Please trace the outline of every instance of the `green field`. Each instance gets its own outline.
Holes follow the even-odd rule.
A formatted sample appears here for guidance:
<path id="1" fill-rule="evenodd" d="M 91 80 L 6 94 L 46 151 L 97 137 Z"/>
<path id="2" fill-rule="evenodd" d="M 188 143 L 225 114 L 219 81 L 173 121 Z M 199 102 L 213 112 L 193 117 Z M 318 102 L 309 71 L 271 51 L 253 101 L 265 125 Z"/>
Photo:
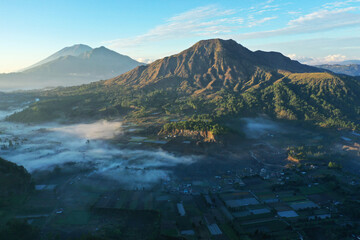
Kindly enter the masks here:
<path id="1" fill-rule="evenodd" d="M 55 219 L 55 224 L 64 225 L 84 225 L 88 224 L 90 218 L 90 214 L 89 211 L 73 210 L 75 211 L 64 211 L 64 213 L 57 215 Z"/>
<path id="2" fill-rule="evenodd" d="M 305 187 L 300 187 L 300 190 L 302 194 L 307 195 L 322 193 L 329 191 L 328 187 L 324 185 L 320 185 L 314 186 L 314 185 L 310 187 L 304 186 Z"/>

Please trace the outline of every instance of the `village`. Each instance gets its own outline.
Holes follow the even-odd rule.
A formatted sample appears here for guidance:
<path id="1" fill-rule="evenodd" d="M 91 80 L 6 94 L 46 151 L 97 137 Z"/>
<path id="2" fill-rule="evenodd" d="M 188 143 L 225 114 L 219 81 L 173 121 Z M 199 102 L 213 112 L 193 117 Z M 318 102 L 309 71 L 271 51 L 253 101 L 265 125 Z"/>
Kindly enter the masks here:
<path id="1" fill-rule="evenodd" d="M 64 178 L 57 184 L 35 186 L 37 194 L 30 199 L 29 205 L 33 206 L 31 211 L 24 209 L 28 214 L 19 214 L 17 218 L 26 218 L 32 225 L 45 226 L 48 231 L 64 234 L 68 232 L 86 231 L 103 235 L 104 227 L 113 221 L 117 222 L 113 226 L 131 235 L 138 229 L 143 229 L 142 234 L 152 234 L 182 239 L 314 239 L 314 230 L 319 234 L 345 234 L 343 239 L 357 239 L 360 233 L 358 228 L 350 223 L 353 217 L 349 212 L 353 206 L 348 204 L 358 200 L 359 178 L 354 175 L 344 174 L 341 170 L 319 165 L 296 166 L 296 164 L 289 164 L 286 168 L 277 172 L 262 168 L 258 170 L 250 169 L 228 170 L 205 180 L 191 179 L 166 178 L 152 188 L 138 188 L 131 190 L 119 189 L 102 179 L 86 175 L 73 176 L 64 182 Z M 105 215 L 109 222 L 102 222 Z M 62 230 L 66 226 L 67 231 Z"/>
<path id="2" fill-rule="evenodd" d="M 115 179 L 97 172 L 92 164 L 71 162 L 46 170 L 33 172 L 34 191 L 23 205 L 19 205 L 11 214 L 16 218 L 42 230 L 43 234 L 53 237 L 80 239 L 86 236 L 96 236 L 105 237 L 121 235 L 128 239 L 309 239 L 323 239 L 328 236 L 334 239 L 360 239 L 360 230 L 358 224 L 360 179 L 357 168 L 353 167 L 357 164 L 359 135 L 355 132 L 337 131 L 331 143 L 333 147 L 332 155 L 326 155 L 329 149 L 320 144 L 325 140 L 317 140 L 319 136 L 305 135 L 304 142 L 311 140 L 311 145 L 302 145 L 301 138 L 298 145 L 282 149 L 282 136 L 273 133 L 265 135 L 259 140 L 248 140 L 238 151 L 235 157 L 223 151 L 200 158 L 191 164 L 181 164 L 176 166 L 142 167 L 124 166 L 123 173 L 133 175 L 159 170 L 169 173 L 153 184 L 136 185 L 129 182 L 120 184 Z M 162 148 L 170 151 L 174 145 L 193 153 L 193 149 L 197 150 L 202 147 L 193 140 L 174 136 L 170 139 L 153 138 L 145 138 L 133 131 L 131 125 L 131 140 L 115 139 L 110 142 L 115 145 L 130 149 L 135 148 L 149 149 Z M 3 135 L 1 141 L 4 152 L 9 152 L 27 142 L 26 138 L 18 138 Z M 347 154 L 348 161 L 339 161 L 338 154 Z M 96 143 L 88 140 L 83 143 L 85 149 Z M 31 152 L 32 148 L 24 149 Z"/>

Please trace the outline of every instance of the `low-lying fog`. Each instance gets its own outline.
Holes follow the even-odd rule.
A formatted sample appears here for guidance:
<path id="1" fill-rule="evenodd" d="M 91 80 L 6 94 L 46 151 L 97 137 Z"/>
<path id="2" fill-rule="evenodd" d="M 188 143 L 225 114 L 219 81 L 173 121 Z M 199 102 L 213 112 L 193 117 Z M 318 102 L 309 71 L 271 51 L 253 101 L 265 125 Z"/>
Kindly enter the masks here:
<path id="1" fill-rule="evenodd" d="M 103 120 L 92 123 L 88 123 L 69 125 L 61 125 L 53 123 L 32 126 L 21 124 L 10 123 L 3 120 L 11 112 L 7 111 L 0 111 L 0 142 L 1 152 L 0 156 L 8 160 L 23 166 L 30 172 L 45 170 L 50 170 L 57 166 L 61 166 L 67 163 L 75 163 L 75 167 L 93 169 L 89 175 L 99 175 L 113 179 L 121 183 L 130 188 L 144 186 L 157 182 L 161 179 L 167 179 L 171 174 L 170 168 L 179 164 L 190 164 L 196 161 L 200 157 L 190 156 L 176 156 L 162 150 L 142 150 L 139 145 L 139 149 L 126 149 L 121 146 L 112 144 L 108 140 L 113 138 L 118 135 L 123 133 L 124 128 L 120 122 L 110 122 Z"/>
<path id="2" fill-rule="evenodd" d="M 52 170 L 57 166 L 61 167 L 70 165 L 76 169 L 87 169 L 89 176 L 99 176 L 112 179 L 129 188 L 150 186 L 162 179 L 168 179 L 172 173 L 172 168 L 180 164 L 188 165 L 197 162 L 202 157 L 183 155 L 179 156 L 159 149 L 145 149 L 139 144 L 130 148 L 110 140 L 126 132 L 131 133 L 133 129 L 123 126 L 121 122 L 110 122 L 105 120 L 89 123 L 84 123 L 69 125 L 63 125 L 56 123 L 52 123 L 37 125 L 31 125 L 12 123 L 4 121 L 5 117 L 17 109 L 14 108 L 6 111 L 0 111 L 0 157 L 24 166 L 30 172 L 36 172 L 44 170 Z M 291 129 L 264 117 L 257 118 L 242 118 L 240 124 L 248 139 L 260 139 L 265 136 L 272 136 L 286 132 Z M 22 105 L 18 109 L 26 106 Z"/>
<path id="3" fill-rule="evenodd" d="M 262 117 L 258 117 L 256 118 L 242 118 L 242 119 L 245 123 L 244 127 L 244 131 L 247 138 L 253 139 L 257 139 L 262 137 L 265 135 L 277 133 L 282 133 L 285 131 L 281 126 L 280 124 L 273 121 L 269 119 Z"/>

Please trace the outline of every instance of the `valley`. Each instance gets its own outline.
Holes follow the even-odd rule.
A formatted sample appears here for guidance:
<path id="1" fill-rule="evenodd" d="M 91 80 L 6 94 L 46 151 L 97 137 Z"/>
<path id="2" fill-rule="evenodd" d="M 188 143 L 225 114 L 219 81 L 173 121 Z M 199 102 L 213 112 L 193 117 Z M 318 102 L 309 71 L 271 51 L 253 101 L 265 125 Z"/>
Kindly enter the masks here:
<path id="1" fill-rule="evenodd" d="M 95 236 L 105 240 L 120 237 L 128 239 L 166 239 L 170 238 L 203 239 L 260 239 L 265 236 L 280 240 L 283 235 L 318 240 L 309 234 L 311 228 L 303 222 L 315 218 L 311 226 L 324 234 L 357 234 L 357 228 L 342 229 L 340 224 L 348 222 L 351 215 L 342 215 L 343 208 L 353 203 L 360 180 L 358 145 L 360 138 L 348 130 L 326 129 L 307 125 L 301 126 L 290 121 L 273 119 L 264 115 L 229 120 L 225 126 L 232 131 L 223 141 L 208 142 L 188 136 L 158 134 L 162 127 L 157 114 L 135 121 L 131 118 L 121 117 L 104 119 L 94 118 L 84 122 L 64 118 L 57 121 L 37 123 L 4 122 L 5 117 L 37 102 L 36 95 L 22 94 L 23 98 L 6 94 L 7 104 L 3 101 L 1 127 L 1 157 L 23 166 L 31 173 L 34 189 L 25 199 L 20 200 L 11 207 L 4 205 L 1 209 L 3 221 L 13 218 L 26 221 L 44 238 L 79 238 Z M 299 157 L 297 147 L 322 146 L 322 150 L 313 157 Z M 342 170 L 328 168 L 330 160 L 342 165 Z M 329 181 L 323 179 L 329 177 L 341 187 L 335 191 Z M 173 123 L 182 121 L 179 115 L 169 117 Z M 309 204 L 304 209 L 296 204 Z M 232 201 L 240 206 L 232 206 Z M 340 208 L 337 202 L 343 203 Z"/>

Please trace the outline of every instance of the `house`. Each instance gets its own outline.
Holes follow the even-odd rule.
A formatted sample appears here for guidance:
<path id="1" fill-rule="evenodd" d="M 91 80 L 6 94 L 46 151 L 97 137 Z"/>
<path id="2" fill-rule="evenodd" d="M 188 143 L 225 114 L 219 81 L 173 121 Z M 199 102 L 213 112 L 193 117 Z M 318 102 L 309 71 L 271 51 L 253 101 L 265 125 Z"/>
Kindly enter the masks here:
<path id="1" fill-rule="evenodd" d="M 178 203 L 177 205 L 178 211 L 180 215 L 181 216 L 185 216 L 186 214 L 184 207 L 182 203 Z"/>

